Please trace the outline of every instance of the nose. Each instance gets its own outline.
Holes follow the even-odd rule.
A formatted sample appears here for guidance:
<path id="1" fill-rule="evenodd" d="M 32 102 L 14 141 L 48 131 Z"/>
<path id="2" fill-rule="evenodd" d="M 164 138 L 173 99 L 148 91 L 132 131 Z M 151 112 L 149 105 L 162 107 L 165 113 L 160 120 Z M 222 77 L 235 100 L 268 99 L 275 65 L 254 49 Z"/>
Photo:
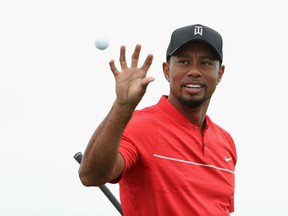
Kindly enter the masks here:
<path id="1" fill-rule="evenodd" d="M 188 76 L 197 77 L 201 76 L 201 72 L 199 68 L 196 66 L 198 65 L 192 64 L 190 68 L 189 69 L 187 76 L 188 74 Z"/>

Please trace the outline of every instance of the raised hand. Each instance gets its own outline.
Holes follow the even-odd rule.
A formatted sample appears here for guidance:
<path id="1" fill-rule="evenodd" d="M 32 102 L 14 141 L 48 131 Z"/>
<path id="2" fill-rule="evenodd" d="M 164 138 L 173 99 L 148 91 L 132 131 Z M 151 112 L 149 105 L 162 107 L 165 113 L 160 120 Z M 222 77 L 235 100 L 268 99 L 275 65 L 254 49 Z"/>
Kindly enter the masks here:
<path id="1" fill-rule="evenodd" d="M 120 51 L 120 55 L 119 59 L 121 68 L 121 70 L 118 70 L 115 65 L 114 60 L 109 61 L 110 68 L 114 75 L 116 83 L 116 93 L 117 97 L 116 102 L 121 106 L 125 108 L 131 109 L 135 109 L 138 104 L 141 100 L 145 93 L 148 85 L 150 82 L 154 81 L 154 77 L 146 77 L 147 73 L 152 63 L 153 59 L 153 55 L 151 54 L 147 55 L 146 59 L 141 67 L 138 67 L 139 58 L 141 49 L 141 45 L 137 44 L 132 55 L 131 67 L 127 67 L 126 56 L 126 50 L 125 46 L 121 46 Z"/>

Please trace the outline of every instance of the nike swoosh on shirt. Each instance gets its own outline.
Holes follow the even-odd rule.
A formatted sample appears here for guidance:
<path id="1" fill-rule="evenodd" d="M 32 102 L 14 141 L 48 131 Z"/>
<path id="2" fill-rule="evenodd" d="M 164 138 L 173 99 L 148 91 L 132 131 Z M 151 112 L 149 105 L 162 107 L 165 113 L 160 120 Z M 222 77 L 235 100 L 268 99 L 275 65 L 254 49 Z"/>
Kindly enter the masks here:
<path id="1" fill-rule="evenodd" d="M 226 162 L 228 162 L 233 159 L 231 157 L 227 158 L 226 155 L 224 158 Z"/>

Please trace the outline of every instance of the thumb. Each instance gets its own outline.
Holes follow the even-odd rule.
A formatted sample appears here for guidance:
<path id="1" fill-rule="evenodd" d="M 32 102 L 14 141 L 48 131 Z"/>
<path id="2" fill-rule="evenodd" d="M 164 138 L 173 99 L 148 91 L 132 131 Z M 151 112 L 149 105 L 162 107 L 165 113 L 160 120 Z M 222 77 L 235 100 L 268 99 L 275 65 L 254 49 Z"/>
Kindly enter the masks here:
<path id="1" fill-rule="evenodd" d="M 147 87 L 149 83 L 153 82 L 155 79 L 154 77 L 146 77 L 142 79 L 141 84 Z"/>

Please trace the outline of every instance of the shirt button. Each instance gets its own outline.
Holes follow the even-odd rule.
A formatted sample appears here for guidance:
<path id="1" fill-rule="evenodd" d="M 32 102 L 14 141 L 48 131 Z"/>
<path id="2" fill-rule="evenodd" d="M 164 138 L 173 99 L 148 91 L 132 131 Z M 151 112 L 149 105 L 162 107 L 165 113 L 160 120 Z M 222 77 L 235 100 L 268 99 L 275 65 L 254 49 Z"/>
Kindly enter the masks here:
<path id="1" fill-rule="evenodd" d="M 197 130 L 197 126 L 194 126 L 194 130 Z"/>

